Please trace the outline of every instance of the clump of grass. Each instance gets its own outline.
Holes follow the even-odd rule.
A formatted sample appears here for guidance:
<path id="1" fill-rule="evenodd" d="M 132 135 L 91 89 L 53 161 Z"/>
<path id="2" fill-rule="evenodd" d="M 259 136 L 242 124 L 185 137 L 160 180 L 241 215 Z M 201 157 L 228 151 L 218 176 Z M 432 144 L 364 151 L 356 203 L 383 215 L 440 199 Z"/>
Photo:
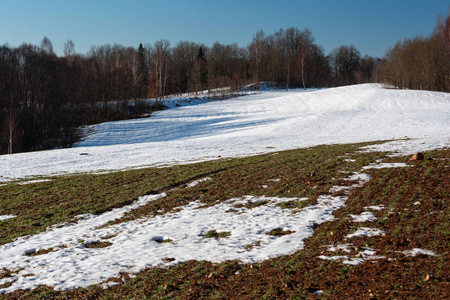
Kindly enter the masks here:
<path id="1" fill-rule="evenodd" d="M 41 249 L 33 253 L 27 254 L 25 255 L 30 256 L 34 256 L 43 255 L 54 251 L 54 248 L 49 248 L 45 249 Z"/>
<path id="2" fill-rule="evenodd" d="M 215 230 L 209 230 L 204 236 L 204 238 L 226 238 L 230 236 L 231 234 L 231 232 L 218 232 Z"/>
<path id="3" fill-rule="evenodd" d="M 244 249 L 249 251 L 250 250 L 254 249 L 253 248 L 261 246 L 262 241 L 260 240 L 257 241 L 253 243 L 249 244 L 248 244 L 244 246 Z"/>
<path id="4" fill-rule="evenodd" d="M 158 243 L 162 244 L 165 243 L 169 243 L 173 242 L 173 240 L 169 238 L 168 239 L 164 239 L 160 238 L 161 239 L 157 238 L 152 239 Z"/>
<path id="5" fill-rule="evenodd" d="M 282 228 L 276 228 L 270 231 L 265 233 L 266 235 L 277 236 L 279 237 L 280 236 L 288 235 L 293 233 L 296 231 L 286 230 L 282 230 Z"/>
<path id="6" fill-rule="evenodd" d="M 105 248 L 110 246 L 114 243 L 102 241 L 96 241 L 94 242 L 90 242 L 84 243 L 84 246 L 87 248 Z"/>
<path id="7" fill-rule="evenodd" d="M 4 268 L 0 270 L 0 279 L 2 279 L 12 277 L 13 272 L 12 272 L 9 270 L 5 268 Z"/>
<path id="8" fill-rule="evenodd" d="M 277 205 L 278 206 L 283 209 L 300 209 L 307 206 L 311 204 L 310 202 L 305 200 L 306 201 L 291 201 L 283 202 Z"/>
<path id="9" fill-rule="evenodd" d="M 239 208 L 246 207 L 244 208 L 251 209 L 268 204 L 270 202 L 267 200 L 261 200 L 263 201 L 248 202 L 245 204 L 240 203 L 235 205 L 234 206 L 234 207 Z"/>
<path id="10" fill-rule="evenodd" d="M 8 282 L 0 285 L 0 289 L 7 288 L 11 286 L 12 286 L 12 285 L 14 281 L 12 282 Z"/>

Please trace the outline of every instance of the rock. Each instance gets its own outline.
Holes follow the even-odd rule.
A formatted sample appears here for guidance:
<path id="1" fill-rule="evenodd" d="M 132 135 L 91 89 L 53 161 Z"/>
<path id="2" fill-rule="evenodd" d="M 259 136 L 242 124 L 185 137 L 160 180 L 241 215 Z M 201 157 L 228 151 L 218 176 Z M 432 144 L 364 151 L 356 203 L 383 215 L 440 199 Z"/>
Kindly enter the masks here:
<path id="1" fill-rule="evenodd" d="M 418 152 L 419 153 L 415 153 L 412 157 L 411 160 L 424 160 L 424 155 L 422 153 Z"/>
<path id="2" fill-rule="evenodd" d="M 37 251 L 37 249 L 35 248 L 32 248 L 25 250 L 24 254 L 28 256 L 36 253 Z"/>

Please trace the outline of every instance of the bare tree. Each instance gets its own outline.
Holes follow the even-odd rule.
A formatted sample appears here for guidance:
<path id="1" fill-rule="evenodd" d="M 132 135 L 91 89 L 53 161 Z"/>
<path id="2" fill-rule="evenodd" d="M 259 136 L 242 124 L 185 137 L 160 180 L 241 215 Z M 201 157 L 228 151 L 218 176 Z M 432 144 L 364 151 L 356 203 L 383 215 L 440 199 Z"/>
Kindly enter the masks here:
<path id="1" fill-rule="evenodd" d="M 253 66 L 253 78 L 255 83 L 259 82 L 260 80 L 260 75 L 263 61 L 263 57 L 265 54 L 265 36 L 264 32 L 261 30 L 256 33 L 256 34 L 253 38 L 252 42 L 249 46 L 249 51 L 251 63 Z"/>
<path id="2" fill-rule="evenodd" d="M 45 36 L 41 42 L 40 47 L 41 45 L 41 51 L 42 51 L 47 54 L 52 55 L 54 55 L 53 46 L 51 41 Z"/>
<path id="3" fill-rule="evenodd" d="M 173 50 L 174 76 L 173 80 L 177 88 L 177 92 L 189 92 L 192 85 L 191 74 L 191 70 L 196 59 L 198 53 L 198 49 L 203 46 L 197 43 L 185 41 L 182 41 L 177 44 Z"/>
<path id="4" fill-rule="evenodd" d="M 170 41 L 162 39 L 154 43 L 152 58 L 152 62 L 154 66 L 154 72 L 155 82 L 154 82 L 159 100 L 161 103 L 166 91 L 167 80 L 169 76 L 168 67 L 169 69 L 170 49 Z"/>
<path id="5" fill-rule="evenodd" d="M 358 69 L 360 61 L 360 53 L 355 46 L 351 45 L 352 46 L 342 46 L 337 49 L 333 50 L 331 54 L 331 62 L 335 70 L 335 74 L 340 80 L 337 84 L 351 84 L 355 83 L 355 73 Z"/>
<path id="6" fill-rule="evenodd" d="M 20 128 L 19 115 L 17 111 L 11 108 L 10 108 L 8 113 L 5 118 L 4 123 L 3 137 L 7 144 L 7 154 L 11 154 L 15 152 L 19 151 L 18 146 L 20 138 Z"/>
<path id="7" fill-rule="evenodd" d="M 64 55 L 67 59 L 69 63 L 71 66 L 74 60 L 75 50 L 75 45 L 72 40 L 71 41 L 70 39 L 66 41 L 64 45 Z"/>

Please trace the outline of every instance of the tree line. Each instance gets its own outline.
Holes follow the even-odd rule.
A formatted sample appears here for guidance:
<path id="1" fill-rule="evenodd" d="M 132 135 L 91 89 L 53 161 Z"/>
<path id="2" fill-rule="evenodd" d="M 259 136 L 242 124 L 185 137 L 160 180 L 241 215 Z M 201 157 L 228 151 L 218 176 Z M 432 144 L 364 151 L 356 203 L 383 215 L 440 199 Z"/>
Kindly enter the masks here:
<path id="1" fill-rule="evenodd" d="M 443 18 L 439 18 L 436 26 L 432 34 L 428 37 L 418 36 L 412 39 L 407 39 L 400 41 L 393 47 L 388 50 L 386 54 L 386 65 L 385 72 L 387 81 L 398 88 L 419 89 L 450 92 L 450 14 L 444 22 Z"/>
<path id="2" fill-rule="evenodd" d="M 417 67 L 423 77 L 411 70 L 407 71 L 409 60 L 402 57 L 415 50 L 405 49 L 417 41 L 400 43 L 388 51 L 385 58 L 362 57 L 354 45 L 343 45 L 326 55 L 322 47 L 316 44 L 310 30 L 291 27 L 268 35 L 259 30 L 246 47 L 239 47 L 236 43 L 228 44 L 215 43 L 211 46 L 196 42 L 182 41 L 173 46 L 166 40 L 162 39 L 152 44 L 141 44 L 136 48 L 113 44 L 92 46 L 86 54 L 76 54 L 74 43 L 69 39 L 64 45 L 64 55 L 59 57 L 54 53 L 51 41 L 45 37 L 39 45 L 24 44 L 16 48 L 6 45 L 0 46 L 0 153 L 10 153 L 68 147 L 80 139 L 79 126 L 137 117 L 163 107 L 164 96 L 185 93 L 194 93 L 207 90 L 211 96 L 223 93 L 225 86 L 228 92 L 234 92 L 251 83 L 266 81 L 283 88 L 325 87 L 370 82 L 382 82 L 386 80 L 399 87 L 435 89 L 429 82 L 439 83 L 439 90 L 449 89 L 448 77 L 435 55 L 434 65 L 428 67 L 430 73 L 424 74 L 425 68 Z M 434 52 L 429 49 L 436 46 L 438 58 L 446 44 L 444 39 L 439 40 L 450 27 L 448 19 L 432 37 L 420 39 L 425 53 Z M 155 99 L 150 107 L 149 102 L 139 100 L 149 98 Z M 427 77 L 433 70 L 438 74 Z"/>

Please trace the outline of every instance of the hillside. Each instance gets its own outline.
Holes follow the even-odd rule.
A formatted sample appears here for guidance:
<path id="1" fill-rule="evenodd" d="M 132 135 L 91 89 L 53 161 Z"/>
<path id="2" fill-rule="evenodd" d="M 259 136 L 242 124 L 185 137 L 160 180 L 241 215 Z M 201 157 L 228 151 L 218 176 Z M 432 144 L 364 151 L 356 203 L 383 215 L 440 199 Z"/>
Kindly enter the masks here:
<path id="1" fill-rule="evenodd" d="M 236 157 L 335 143 L 349 143 L 393 139 L 410 138 L 383 148 L 408 154 L 448 146 L 450 133 L 450 94 L 422 91 L 384 89 L 377 85 L 367 84 L 314 91 L 287 91 L 265 92 L 232 99 L 176 108 L 158 112 L 150 118 L 99 124 L 90 128 L 92 134 L 83 142 L 77 144 L 75 148 L 0 156 L 0 164 L 7 167 L 0 169 L 0 182 L 30 176 L 113 170 L 149 166 L 158 166 L 203 161 L 219 158 Z"/>
<path id="2" fill-rule="evenodd" d="M 149 119 L 97 124 L 90 136 L 76 148 L 32 153 L 25 157 L 21 154 L 4 156 L 8 169 L 2 173 L 3 184 L 0 188 L 0 292 L 9 298 L 47 297 L 52 298 L 177 298 L 186 299 L 209 298 L 349 298 L 444 298 L 448 296 L 449 278 L 449 229 L 448 212 L 450 143 L 449 120 L 450 96 L 444 93 L 386 90 L 373 84 L 307 92 L 269 92 L 229 100 L 176 108 L 161 112 Z M 423 151 L 426 161 L 410 161 L 410 152 Z M 37 176 L 35 182 L 19 181 L 29 176 Z M 96 173 L 65 175 L 60 174 L 87 171 Z M 134 168 L 126 171 L 111 171 L 124 168 Z"/>

